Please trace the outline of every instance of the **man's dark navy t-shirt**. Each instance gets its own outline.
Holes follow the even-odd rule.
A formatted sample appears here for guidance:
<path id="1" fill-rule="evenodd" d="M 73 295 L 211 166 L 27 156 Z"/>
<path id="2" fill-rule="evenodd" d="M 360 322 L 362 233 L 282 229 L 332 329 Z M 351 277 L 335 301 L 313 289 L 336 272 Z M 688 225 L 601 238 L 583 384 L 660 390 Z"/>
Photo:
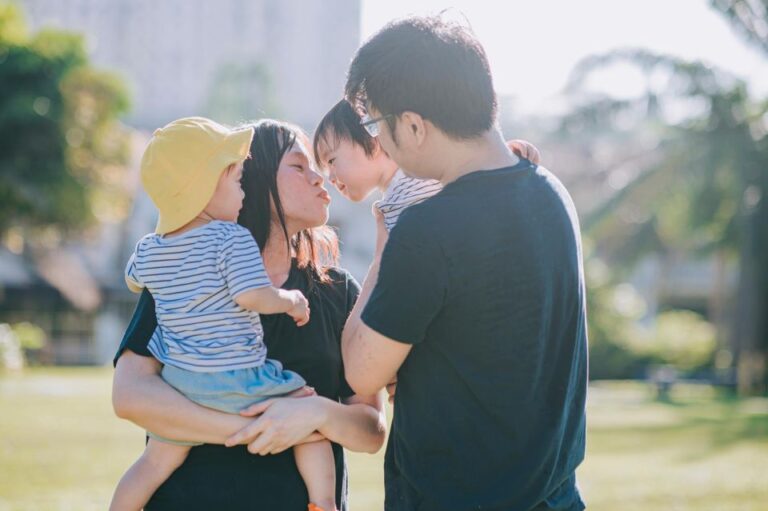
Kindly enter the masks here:
<path id="1" fill-rule="evenodd" d="M 379 279 L 362 316 L 364 323 L 385 336 L 414 346 L 399 371 L 393 423 L 386 455 L 386 507 L 387 511 L 550 510 L 580 510 L 584 507 L 575 484 L 574 470 L 584 458 L 587 363 L 585 295 L 578 221 L 572 201 L 559 181 L 548 171 L 523 160 L 516 166 L 468 174 L 445 186 L 439 194 L 406 210 L 392 231 L 381 260 Z"/>

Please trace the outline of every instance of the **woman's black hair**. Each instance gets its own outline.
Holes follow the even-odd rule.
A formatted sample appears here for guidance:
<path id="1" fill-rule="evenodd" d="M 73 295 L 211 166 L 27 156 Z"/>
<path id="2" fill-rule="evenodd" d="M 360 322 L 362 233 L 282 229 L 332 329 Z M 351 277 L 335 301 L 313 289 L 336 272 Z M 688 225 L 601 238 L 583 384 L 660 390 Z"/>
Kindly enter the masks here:
<path id="1" fill-rule="evenodd" d="M 250 158 L 245 161 L 241 183 L 245 196 L 237 222 L 250 231 L 262 252 L 270 236 L 272 227 L 277 224 L 282 230 L 292 256 L 296 258 L 298 266 L 311 272 L 322 281 L 327 281 L 327 267 L 338 263 L 338 242 L 335 232 L 326 226 L 303 230 L 290 238 L 288 231 L 285 215 L 277 184 L 277 175 L 280 163 L 287 152 L 291 150 L 302 132 L 298 127 L 285 123 L 269 119 L 265 119 L 249 125 L 253 127 L 254 134 L 250 150 Z M 273 217 L 272 203 L 277 217 L 277 223 Z"/>

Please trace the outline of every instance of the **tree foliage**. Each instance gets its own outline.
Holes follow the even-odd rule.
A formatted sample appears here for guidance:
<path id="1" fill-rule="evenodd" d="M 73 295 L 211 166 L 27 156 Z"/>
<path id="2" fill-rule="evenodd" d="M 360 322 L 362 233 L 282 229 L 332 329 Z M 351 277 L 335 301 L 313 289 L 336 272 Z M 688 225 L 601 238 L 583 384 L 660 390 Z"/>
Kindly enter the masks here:
<path id="1" fill-rule="evenodd" d="M 127 132 L 119 123 L 117 118 L 128 109 L 127 94 L 121 82 L 115 76 L 90 67 L 81 36 L 56 30 L 44 30 L 30 36 L 17 7 L 0 3 L 0 236 L 12 228 L 28 230 L 53 227 L 62 229 L 79 228 L 89 223 L 101 209 L 118 207 L 123 199 L 116 188 L 128 155 Z"/>

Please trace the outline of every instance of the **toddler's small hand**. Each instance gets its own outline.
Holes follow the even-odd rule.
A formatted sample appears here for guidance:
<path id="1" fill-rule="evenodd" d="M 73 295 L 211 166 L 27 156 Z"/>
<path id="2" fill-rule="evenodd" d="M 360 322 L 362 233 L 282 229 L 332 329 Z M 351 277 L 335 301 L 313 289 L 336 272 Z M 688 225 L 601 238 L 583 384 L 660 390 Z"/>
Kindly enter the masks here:
<path id="1" fill-rule="evenodd" d="M 293 290 L 291 298 L 293 302 L 293 307 L 286 313 L 291 316 L 299 327 L 306 325 L 309 321 L 310 311 L 308 302 L 305 296 L 299 290 Z"/>
<path id="2" fill-rule="evenodd" d="M 527 159 L 533 163 L 538 165 L 540 162 L 540 151 L 532 144 L 523 140 L 515 139 L 507 142 L 507 146 L 518 156 Z"/>

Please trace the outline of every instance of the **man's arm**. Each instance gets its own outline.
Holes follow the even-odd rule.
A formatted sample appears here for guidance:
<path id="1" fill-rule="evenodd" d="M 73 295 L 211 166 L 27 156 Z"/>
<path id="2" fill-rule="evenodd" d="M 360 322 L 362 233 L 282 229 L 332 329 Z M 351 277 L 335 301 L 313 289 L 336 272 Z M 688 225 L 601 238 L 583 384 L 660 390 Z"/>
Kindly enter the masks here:
<path id="1" fill-rule="evenodd" d="M 375 394 L 389 383 L 395 380 L 397 372 L 411 350 L 412 345 L 396 341 L 377 332 L 366 325 L 360 317 L 378 279 L 380 256 L 377 254 L 364 281 L 360 295 L 348 318 L 342 334 L 342 353 L 347 381 L 356 394 L 366 396 Z M 380 247 L 376 249 L 380 254 Z"/>

